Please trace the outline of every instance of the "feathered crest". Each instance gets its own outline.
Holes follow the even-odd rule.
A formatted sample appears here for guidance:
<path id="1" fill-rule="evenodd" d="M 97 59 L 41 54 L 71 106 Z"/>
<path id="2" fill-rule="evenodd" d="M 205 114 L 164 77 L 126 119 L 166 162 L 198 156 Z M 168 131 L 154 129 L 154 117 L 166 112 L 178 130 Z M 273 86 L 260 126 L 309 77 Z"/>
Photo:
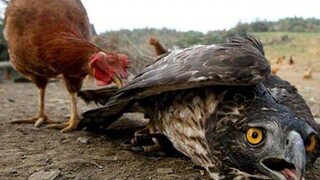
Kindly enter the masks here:
<path id="1" fill-rule="evenodd" d="M 246 42 L 250 43 L 258 50 L 264 55 L 265 55 L 265 54 L 262 42 L 259 39 L 252 35 L 248 35 L 244 37 L 242 37 L 238 36 L 234 37 L 228 39 L 227 42 L 232 43 L 240 44 L 242 43 L 246 43 Z"/>

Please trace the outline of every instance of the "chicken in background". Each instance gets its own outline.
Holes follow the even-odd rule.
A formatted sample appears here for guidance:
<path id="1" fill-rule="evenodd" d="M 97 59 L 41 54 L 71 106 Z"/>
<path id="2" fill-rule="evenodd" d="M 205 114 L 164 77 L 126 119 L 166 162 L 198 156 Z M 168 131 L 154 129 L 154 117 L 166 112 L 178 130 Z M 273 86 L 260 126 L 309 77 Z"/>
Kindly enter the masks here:
<path id="1" fill-rule="evenodd" d="M 305 79 L 311 79 L 312 77 L 312 69 L 310 68 L 308 68 L 304 73 L 302 78 Z"/>
<path id="2" fill-rule="evenodd" d="M 273 74 L 277 74 L 277 73 L 280 69 L 280 65 L 278 64 L 274 64 L 272 65 L 271 66 L 271 73 Z"/>
<path id="3" fill-rule="evenodd" d="M 283 56 L 278 57 L 277 62 L 276 60 L 276 64 L 282 64 L 283 62 L 284 61 L 285 61 L 286 56 L 283 55 Z"/>
<path id="4" fill-rule="evenodd" d="M 99 85 L 107 85 L 113 82 L 119 86 L 123 85 L 121 79 L 128 77 L 127 69 L 129 65 L 129 59 L 124 55 L 111 53 L 100 48 L 90 42 L 90 25 L 86 11 L 80 0 L 27 0 L 11 0 L 7 8 L 5 14 L 5 27 L 4 34 L 9 46 L 10 60 L 15 69 L 35 83 L 39 90 L 39 103 L 38 112 L 34 117 L 27 119 L 12 121 L 15 123 L 35 123 L 36 128 L 44 123 L 50 123 L 49 128 L 57 128 L 62 129 L 61 132 L 67 132 L 76 128 L 78 123 L 77 103 L 76 94 L 81 88 L 83 81 L 87 74 L 91 74 L 97 81 Z M 45 90 L 49 79 L 61 74 L 71 98 L 71 117 L 67 123 L 60 124 L 50 120 L 44 112 L 45 104 Z"/>
<path id="5" fill-rule="evenodd" d="M 153 46 L 155 50 L 157 56 L 159 56 L 168 52 L 168 50 L 154 37 L 150 37 L 149 40 L 149 44 Z"/>
<path id="6" fill-rule="evenodd" d="M 283 63 L 285 60 L 286 56 L 283 55 L 283 56 L 278 57 L 276 63 L 271 65 L 271 70 L 272 74 L 277 74 L 283 64 Z"/>
<path id="7" fill-rule="evenodd" d="M 289 61 L 289 65 L 294 65 L 294 61 L 292 56 L 290 56 Z"/>

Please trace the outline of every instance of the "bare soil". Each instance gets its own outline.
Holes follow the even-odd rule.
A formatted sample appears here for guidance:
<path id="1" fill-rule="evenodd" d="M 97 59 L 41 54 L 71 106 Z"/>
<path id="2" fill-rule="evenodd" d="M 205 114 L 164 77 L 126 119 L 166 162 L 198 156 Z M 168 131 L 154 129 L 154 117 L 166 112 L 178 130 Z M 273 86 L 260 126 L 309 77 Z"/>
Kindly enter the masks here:
<path id="1" fill-rule="evenodd" d="M 0 180 L 15 179 L 28 179 L 32 180 L 41 179 L 110 179 L 200 179 L 210 179 L 203 170 L 196 168 L 190 160 L 184 157 L 166 157 L 156 154 L 152 155 L 148 155 L 136 153 L 126 150 L 121 144 L 125 139 L 120 136 L 112 136 L 100 133 L 96 134 L 84 131 L 76 131 L 69 133 L 61 133 L 57 130 L 52 130 L 43 128 L 35 128 L 31 125 L 9 123 L 11 120 L 34 116 L 37 110 L 37 103 L 38 93 L 36 87 L 31 83 L 14 83 L 10 81 L 6 81 L 0 84 Z M 303 69 L 297 67 L 285 66 L 279 71 L 279 75 L 296 85 L 309 104 L 316 119 L 320 117 L 320 73 L 314 73 L 312 79 L 306 80 L 302 80 Z M 70 107 L 68 95 L 62 82 L 53 82 L 48 85 L 46 100 L 46 111 L 48 115 L 52 120 L 62 121 L 67 121 Z M 305 179 L 319 179 L 320 175 L 320 163 L 319 159 L 315 166 L 314 174 Z M 83 112 L 94 106 L 88 106 L 79 99 L 79 112 Z M 88 87 L 92 87 L 92 83 L 87 83 L 84 88 Z"/>

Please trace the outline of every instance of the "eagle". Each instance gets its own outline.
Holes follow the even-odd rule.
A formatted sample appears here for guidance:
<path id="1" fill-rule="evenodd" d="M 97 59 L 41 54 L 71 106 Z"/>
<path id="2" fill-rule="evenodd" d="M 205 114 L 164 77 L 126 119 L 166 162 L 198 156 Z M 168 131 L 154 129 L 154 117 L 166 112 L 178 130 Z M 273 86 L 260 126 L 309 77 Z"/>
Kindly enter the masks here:
<path id="1" fill-rule="evenodd" d="M 271 75 L 270 66 L 265 56 L 263 46 L 259 39 L 251 35 L 243 37 L 234 37 L 221 44 L 205 45 L 196 45 L 185 49 L 175 50 L 165 52 L 126 85 L 118 90 L 107 88 L 95 90 L 84 90 L 78 95 L 88 102 L 94 101 L 104 106 L 82 113 L 81 126 L 94 127 L 107 127 L 114 122 L 126 112 L 142 112 L 149 121 L 143 132 L 151 137 L 155 144 L 165 150 L 169 145 L 163 141 L 163 136 L 169 141 L 173 148 L 190 158 L 194 163 L 204 168 L 212 179 L 275 179 L 284 180 L 303 179 L 307 170 L 320 155 L 319 146 L 319 125 L 315 122 L 308 106 L 295 87 L 288 82 L 275 75 Z"/>

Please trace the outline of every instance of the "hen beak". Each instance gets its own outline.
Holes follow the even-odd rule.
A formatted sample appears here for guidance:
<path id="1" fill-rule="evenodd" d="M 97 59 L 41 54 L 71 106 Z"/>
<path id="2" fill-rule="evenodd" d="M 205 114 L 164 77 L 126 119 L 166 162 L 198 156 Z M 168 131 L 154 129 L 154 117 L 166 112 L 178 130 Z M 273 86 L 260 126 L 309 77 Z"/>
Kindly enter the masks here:
<path id="1" fill-rule="evenodd" d="M 113 81 L 119 89 L 120 88 L 123 86 L 123 83 L 120 77 L 116 74 L 115 73 L 112 77 Z"/>

